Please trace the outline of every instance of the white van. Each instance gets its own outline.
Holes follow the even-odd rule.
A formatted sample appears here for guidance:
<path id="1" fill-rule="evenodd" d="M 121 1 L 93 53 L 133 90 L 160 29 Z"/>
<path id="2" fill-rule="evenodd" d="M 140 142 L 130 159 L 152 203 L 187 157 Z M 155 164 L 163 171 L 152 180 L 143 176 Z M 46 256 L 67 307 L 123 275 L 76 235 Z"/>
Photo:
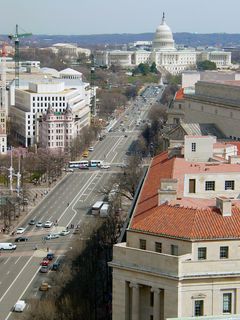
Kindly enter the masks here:
<path id="1" fill-rule="evenodd" d="M 109 212 L 109 204 L 105 203 L 104 203 L 100 209 L 100 217 L 107 217 Z"/>
<path id="2" fill-rule="evenodd" d="M 92 215 L 98 215 L 100 212 L 100 210 L 104 202 L 102 201 L 97 201 L 92 207 L 92 208 L 91 212 L 92 210 Z"/>
<path id="3" fill-rule="evenodd" d="M 25 309 L 26 305 L 25 301 L 23 300 L 18 300 L 14 306 L 13 310 L 16 312 L 21 312 Z"/>
<path id="4" fill-rule="evenodd" d="M 0 243 L 0 250 L 15 250 L 16 249 L 16 245 L 12 244 L 13 243 L 9 243 L 5 242 L 7 243 Z"/>

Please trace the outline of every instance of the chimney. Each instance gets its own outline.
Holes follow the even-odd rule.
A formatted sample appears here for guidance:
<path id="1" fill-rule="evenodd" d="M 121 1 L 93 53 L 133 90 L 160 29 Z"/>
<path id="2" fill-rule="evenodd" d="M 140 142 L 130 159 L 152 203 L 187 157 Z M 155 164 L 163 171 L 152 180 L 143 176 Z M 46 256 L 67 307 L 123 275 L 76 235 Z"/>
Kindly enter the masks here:
<path id="1" fill-rule="evenodd" d="M 223 197 L 217 197 L 216 200 L 216 206 L 219 210 L 220 209 L 222 216 L 231 216 L 232 214 L 232 206 L 231 199 Z"/>
<path id="2" fill-rule="evenodd" d="M 176 179 L 161 179 L 160 185 L 160 189 L 158 191 L 158 205 L 160 205 L 166 202 L 168 202 L 172 200 L 176 200 L 177 196 L 177 184 L 178 180 Z"/>
<path id="3" fill-rule="evenodd" d="M 228 160 L 229 164 L 240 164 L 240 156 L 238 155 L 232 156 L 234 155 L 230 156 L 229 156 Z"/>

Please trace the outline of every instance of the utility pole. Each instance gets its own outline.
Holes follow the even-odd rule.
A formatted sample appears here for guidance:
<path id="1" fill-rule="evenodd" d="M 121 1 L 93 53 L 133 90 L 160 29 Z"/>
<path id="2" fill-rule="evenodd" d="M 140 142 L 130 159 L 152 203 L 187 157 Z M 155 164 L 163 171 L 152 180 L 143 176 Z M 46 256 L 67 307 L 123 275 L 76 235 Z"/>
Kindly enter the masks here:
<path id="1" fill-rule="evenodd" d="M 12 146 L 11 149 L 11 155 L 10 153 L 11 157 L 10 168 L 8 169 L 9 171 L 9 180 L 10 192 L 12 195 L 13 189 L 13 172 L 14 170 L 12 164 L 13 166 L 12 151 Z"/>
<path id="2" fill-rule="evenodd" d="M 20 166 L 20 155 L 19 153 L 18 164 L 18 171 L 16 175 L 17 179 L 17 185 L 16 187 L 17 195 L 19 198 L 20 194 L 21 181 Z"/>

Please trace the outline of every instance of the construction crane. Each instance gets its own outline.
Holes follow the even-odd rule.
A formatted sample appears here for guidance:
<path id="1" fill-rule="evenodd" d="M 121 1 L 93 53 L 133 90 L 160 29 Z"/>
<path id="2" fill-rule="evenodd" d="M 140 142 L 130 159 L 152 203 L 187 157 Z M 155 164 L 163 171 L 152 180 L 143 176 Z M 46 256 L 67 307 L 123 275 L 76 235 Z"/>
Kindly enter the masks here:
<path id="1" fill-rule="evenodd" d="M 1 109 L 7 110 L 6 109 L 6 54 L 6 45 L 3 41 L 2 50 L 1 68 L 0 75 L 1 73 Z"/>
<path id="2" fill-rule="evenodd" d="M 10 34 L 8 37 L 9 39 L 14 41 L 15 47 L 15 57 L 14 55 L 15 63 L 15 86 L 18 87 L 19 87 L 19 79 L 20 63 L 20 59 L 19 46 L 20 40 L 18 39 L 33 35 L 31 34 L 33 33 L 25 33 L 19 34 L 18 31 L 18 25 L 17 23 L 15 34 Z"/>

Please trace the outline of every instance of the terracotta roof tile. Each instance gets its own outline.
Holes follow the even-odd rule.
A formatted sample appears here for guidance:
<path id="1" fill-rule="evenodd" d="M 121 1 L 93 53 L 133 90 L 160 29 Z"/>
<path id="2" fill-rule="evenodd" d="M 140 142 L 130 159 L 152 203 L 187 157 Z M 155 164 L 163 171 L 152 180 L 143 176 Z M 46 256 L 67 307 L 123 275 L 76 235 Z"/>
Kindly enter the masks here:
<path id="1" fill-rule="evenodd" d="M 153 159 L 140 194 L 131 223 L 130 228 L 140 231 L 191 239 L 230 238 L 240 237 L 240 201 L 234 199 L 232 209 L 232 217 L 223 217 L 219 211 L 215 206 L 215 200 L 211 199 L 182 198 L 183 194 L 184 178 L 186 173 L 192 174 L 193 173 L 221 173 L 228 172 L 235 173 L 240 173 L 240 164 L 218 163 L 203 163 L 189 162 L 182 158 L 174 157 L 168 160 L 168 153 L 164 152 Z M 179 198 L 178 200 L 158 206 L 158 190 L 160 187 L 160 180 L 166 178 L 178 179 L 178 185 L 177 194 Z"/>
<path id="2" fill-rule="evenodd" d="M 174 206 L 164 204 L 149 211 L 149 214 L 141 219 L 136 220 L 134 219 L 130 229 L 161 235 L 186 239 L 211 239 L 234 238 L 240 238 L 240 207 L 234 206 L 232 208 L 232 216 L 224 217 L 217 208 L 211 207 L 204 209 L 198 209 Z"/>

